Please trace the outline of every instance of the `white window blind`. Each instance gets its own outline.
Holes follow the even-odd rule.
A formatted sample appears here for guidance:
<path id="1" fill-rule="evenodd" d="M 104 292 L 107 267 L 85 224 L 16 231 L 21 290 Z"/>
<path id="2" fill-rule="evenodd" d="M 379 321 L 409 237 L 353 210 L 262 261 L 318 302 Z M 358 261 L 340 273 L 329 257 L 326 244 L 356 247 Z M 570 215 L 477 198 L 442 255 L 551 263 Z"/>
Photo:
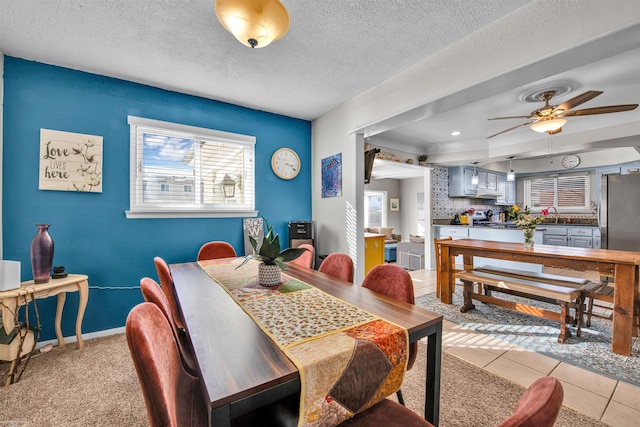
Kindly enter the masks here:
<path id="1" fill-rule="evenodd" d="M 146 217 L 194 217 L 227 216 L 255 216 L 255 189 L 254 155 L 255 137 L 129 116 L 131 135 L 131 184 L 130 209 L 127 213 L 127 218 Z"/>
<path id="2" fill-rule="evenodd" d="M 588 175 L 568 175 L 570 176 L 548 177 L 544 177 L 524 180 L 524 185 L 525 195 L 524 199 L 525 205 L 529 206 L 532 212 L 537 212 L 548 207 L 556 207 L 559 212 L 588 212 L 590 205 L 590 181 Z"/>

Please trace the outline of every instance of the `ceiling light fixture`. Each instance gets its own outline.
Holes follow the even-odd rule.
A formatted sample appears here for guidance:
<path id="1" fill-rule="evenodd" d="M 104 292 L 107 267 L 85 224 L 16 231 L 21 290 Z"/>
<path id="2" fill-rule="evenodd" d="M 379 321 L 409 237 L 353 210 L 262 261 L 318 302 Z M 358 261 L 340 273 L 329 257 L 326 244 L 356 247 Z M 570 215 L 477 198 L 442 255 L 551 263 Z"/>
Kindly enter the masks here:
<path id="1" fill-rule="evenodd" d="M 474 169 L 473 174 L 471 178 L 471 184 L 474 185 L 478 185 L 479 183 L 479 177 L 476 171 L 476 165 L 479 163 L 476 161 L 474 162 L 470 162 L 474 165 Z"/>
<path id="2" fill-rule="evenodd" d="M 514 157 L 515 156 L 510 156 L 506 158 L 510 159 L 509 160 L 509 169 L 507 172 L 506 180 L 509 181 L 515 181 L 515 172 L 512 168 L 512 160 Z"/>
<path id="3" fill-rule="evenodd" d="M 535 123 L 531 124 L 530 128 L 535 131 L 541 133 L 546 132 L 551 134 L 556 133 L 557 130 L 562 128 L 564 124 L 568 121 L 564 119 L 553 118 L 555 119 L 542 119 Z"/>
<path id="4" fill-rule="evenodd" d="M 279 0 L 216 0 L 215 7 L 216 16 L 224 28 L 243 44 L 253 48 L 262 48 L 279 39 L 285 35 L 289 28 L 289 16 L 286 9 Z"/>
<path id="5" fill-rule="evenodd" d="M 462 133 L 459 131 L 453 131 L 452 133 L 451 131 L 451 136 L 458 136 Z"/>

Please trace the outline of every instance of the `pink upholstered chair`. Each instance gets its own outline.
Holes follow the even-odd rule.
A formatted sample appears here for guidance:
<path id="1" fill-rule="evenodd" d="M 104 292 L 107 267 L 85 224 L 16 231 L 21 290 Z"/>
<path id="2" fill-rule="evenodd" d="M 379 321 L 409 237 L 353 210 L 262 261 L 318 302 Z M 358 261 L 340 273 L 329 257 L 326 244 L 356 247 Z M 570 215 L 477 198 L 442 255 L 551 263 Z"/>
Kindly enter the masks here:
<path id="1" fill-rule="evenodd" d="M 411 304 L 415 304 L 413 283 L 410 274 L 402 268 L 393 264 L 381 264 L 372 268 L 366 276 L 362 284 L 363 287 L 395 299 L 406 302 Z M 411 369 L 415 361 L 417 354 L 417 342 L 409 344 L 409 353 L 407 370 Z M 397 395 L 399 402 L 404 406 L 404 401 L 401 390 L 398 390 Z"/>
<path id="2" fill-rule="evenodd" d="M 199 379 L 190 375 L 183 367 L 171 328 L 161 310 L 154 303 L 144 302 L 133 308 L 126 319 L 126 337 L 145 401 L 150 426 L 159 427 L 208 426 L 208 410 Z"/>
<path id="3" fill-rule="evenodd" d="M 559 380 L 553 377 L 546 376 L 533 382 L 520 398 L 512 415 L 497 427 L 553 427 L 562 405 L 563 397 L 563 389 Z M 425 427 L 433 426 L 417 414 L 409 409 L 390 400 L 386 399 L 343 423 L 339 427 L 373 426 L 400 427 Z"/>
<path id="4" fill-rule="evenodd" d="M 185 322 L 181 311 L 178 306 L 176 294 L 175 293 L 174 284 L 169 267 L 162 257 L 155 257 L 154 262 L 157 272 L 160 284 L 170 306 L 175 325 L 180 329 L 185 330 Z"/>
<path id="5" fill-rule="evenodd" d="M 325 258 L 318 269 L 319 272 L 326 274 L 341 280 L 353 283 L 354 271 L 354 267 L 352 258 L 349 255 L 340 253 L 332 253 Z"/>
<path id="6" fill-rule="evenodd" d="M 191 341 L 185 330 L 177 328 L 173 319 L 168 301 L 161 288 L 152 278 L 143 278 L 140 282 L 141 291 L 145 301 L 153 303 L 158 306 L 170 325 L 175 339 L 178 346 L 180 356 L 186 370 L 193 376 L 200 376 L 195 357 Z"/>
<path id="7" fill-rule="evenodd" d="M 198 253 L 197 260 L 199 261 L 204 260 L 224 258 L 237 257 L 236 253 L 233 247 L 229 243 L 222 241 L 212 241 L 204 244 L 200 249 Z"/>
<path id="8" fill-rule="evenodd" d="M 309 244 L 302 244 L 297 247 L 307 249 L 304 253 L 297 258 L 290 262 L 307 268 L 313 268 L 313 263 L 315 254 L 315 250 L 313 246 Z"/>

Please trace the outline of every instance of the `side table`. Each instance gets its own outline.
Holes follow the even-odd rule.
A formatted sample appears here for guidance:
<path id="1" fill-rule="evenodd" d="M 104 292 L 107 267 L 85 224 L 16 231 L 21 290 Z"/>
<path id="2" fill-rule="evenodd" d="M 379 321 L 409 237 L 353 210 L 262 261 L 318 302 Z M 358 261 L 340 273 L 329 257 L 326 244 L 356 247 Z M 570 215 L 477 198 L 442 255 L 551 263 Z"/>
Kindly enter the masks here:
<path id="1" fill-rule="evenodd" d="M 26 295 L 33 295 L 33 297 L 38 299 L 58 295 L 55 319 L 55 328 L 59 346 L 64 346 L 65 342 L 62 334 L 61 325 L 62 312 L 67 292 L 79 292 L 79 304 L 76 322 L 76 336 L 79 349 L 84 349 L 84 344 L 81 331 L 81 326 L 88 299 L 88 276 L 79 274 L 69 274 L 67 277 L 59 279 L 51 279 L 48 283 L 40 284 L 35 284 L 33 280 L 22 282 L 20 288 L 0 292 L 0 301 L 2 312 L 2 320 L 6 334 L 8 334 L 15 328 L 15 314 L 20 306 L 24 304 L 24 299 Z"/>

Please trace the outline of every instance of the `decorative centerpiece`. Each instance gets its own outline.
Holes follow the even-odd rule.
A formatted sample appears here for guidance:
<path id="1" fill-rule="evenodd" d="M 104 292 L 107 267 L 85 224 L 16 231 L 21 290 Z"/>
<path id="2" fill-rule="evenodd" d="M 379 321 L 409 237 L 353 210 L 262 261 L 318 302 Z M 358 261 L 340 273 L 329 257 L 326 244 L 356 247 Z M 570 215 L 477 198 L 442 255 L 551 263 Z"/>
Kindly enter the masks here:
<path id="1" fill-rule="evenodd" d="M 521 213 L 519 206 L 514 204 L 509 211 L 509 217 L 519 229 L 523 229 L 525 242 L 524 243 L 526 249 L 533 249 L 534 245 L 534 234 L 537 225 L 543 222 L 548 214 L 548 209 L 541 209 L 541 216 L 535 216 L 531 214 L 527 205 Z"/>
<path id="2" fill-rule="evenodd" d="M 288 248 L 281 252 L 280 247 L 279 236 L 273 232 L 272 228 L 265 219 L 264 223 L 266 231 L 260 245 L 252 236 L 248 236 L 254 252 L 246 257 L 244 261 L 236 268 L 239 268 L 251 259 L 258 259 L 262 261 L 259 265 L 258 270 L 258 275 L 259 283 L 263 286 L 275 286 L 279 285 L 281 278 L 281 271 L 287 269 L 285 262 L 291 261 L 297 258 L 308 250 L 304 248 Z"/>
<path id="3" fill-rule="evenodd" d="M 48 232 L 49 224 L 36 224 L 38 231 L 31 243 L 30 248 L 30 254 L 32 267 L 32 271 L 35 284 L 41 284 L 48 283 L 50 279 L 54 250 L 54 243 Z"/>

